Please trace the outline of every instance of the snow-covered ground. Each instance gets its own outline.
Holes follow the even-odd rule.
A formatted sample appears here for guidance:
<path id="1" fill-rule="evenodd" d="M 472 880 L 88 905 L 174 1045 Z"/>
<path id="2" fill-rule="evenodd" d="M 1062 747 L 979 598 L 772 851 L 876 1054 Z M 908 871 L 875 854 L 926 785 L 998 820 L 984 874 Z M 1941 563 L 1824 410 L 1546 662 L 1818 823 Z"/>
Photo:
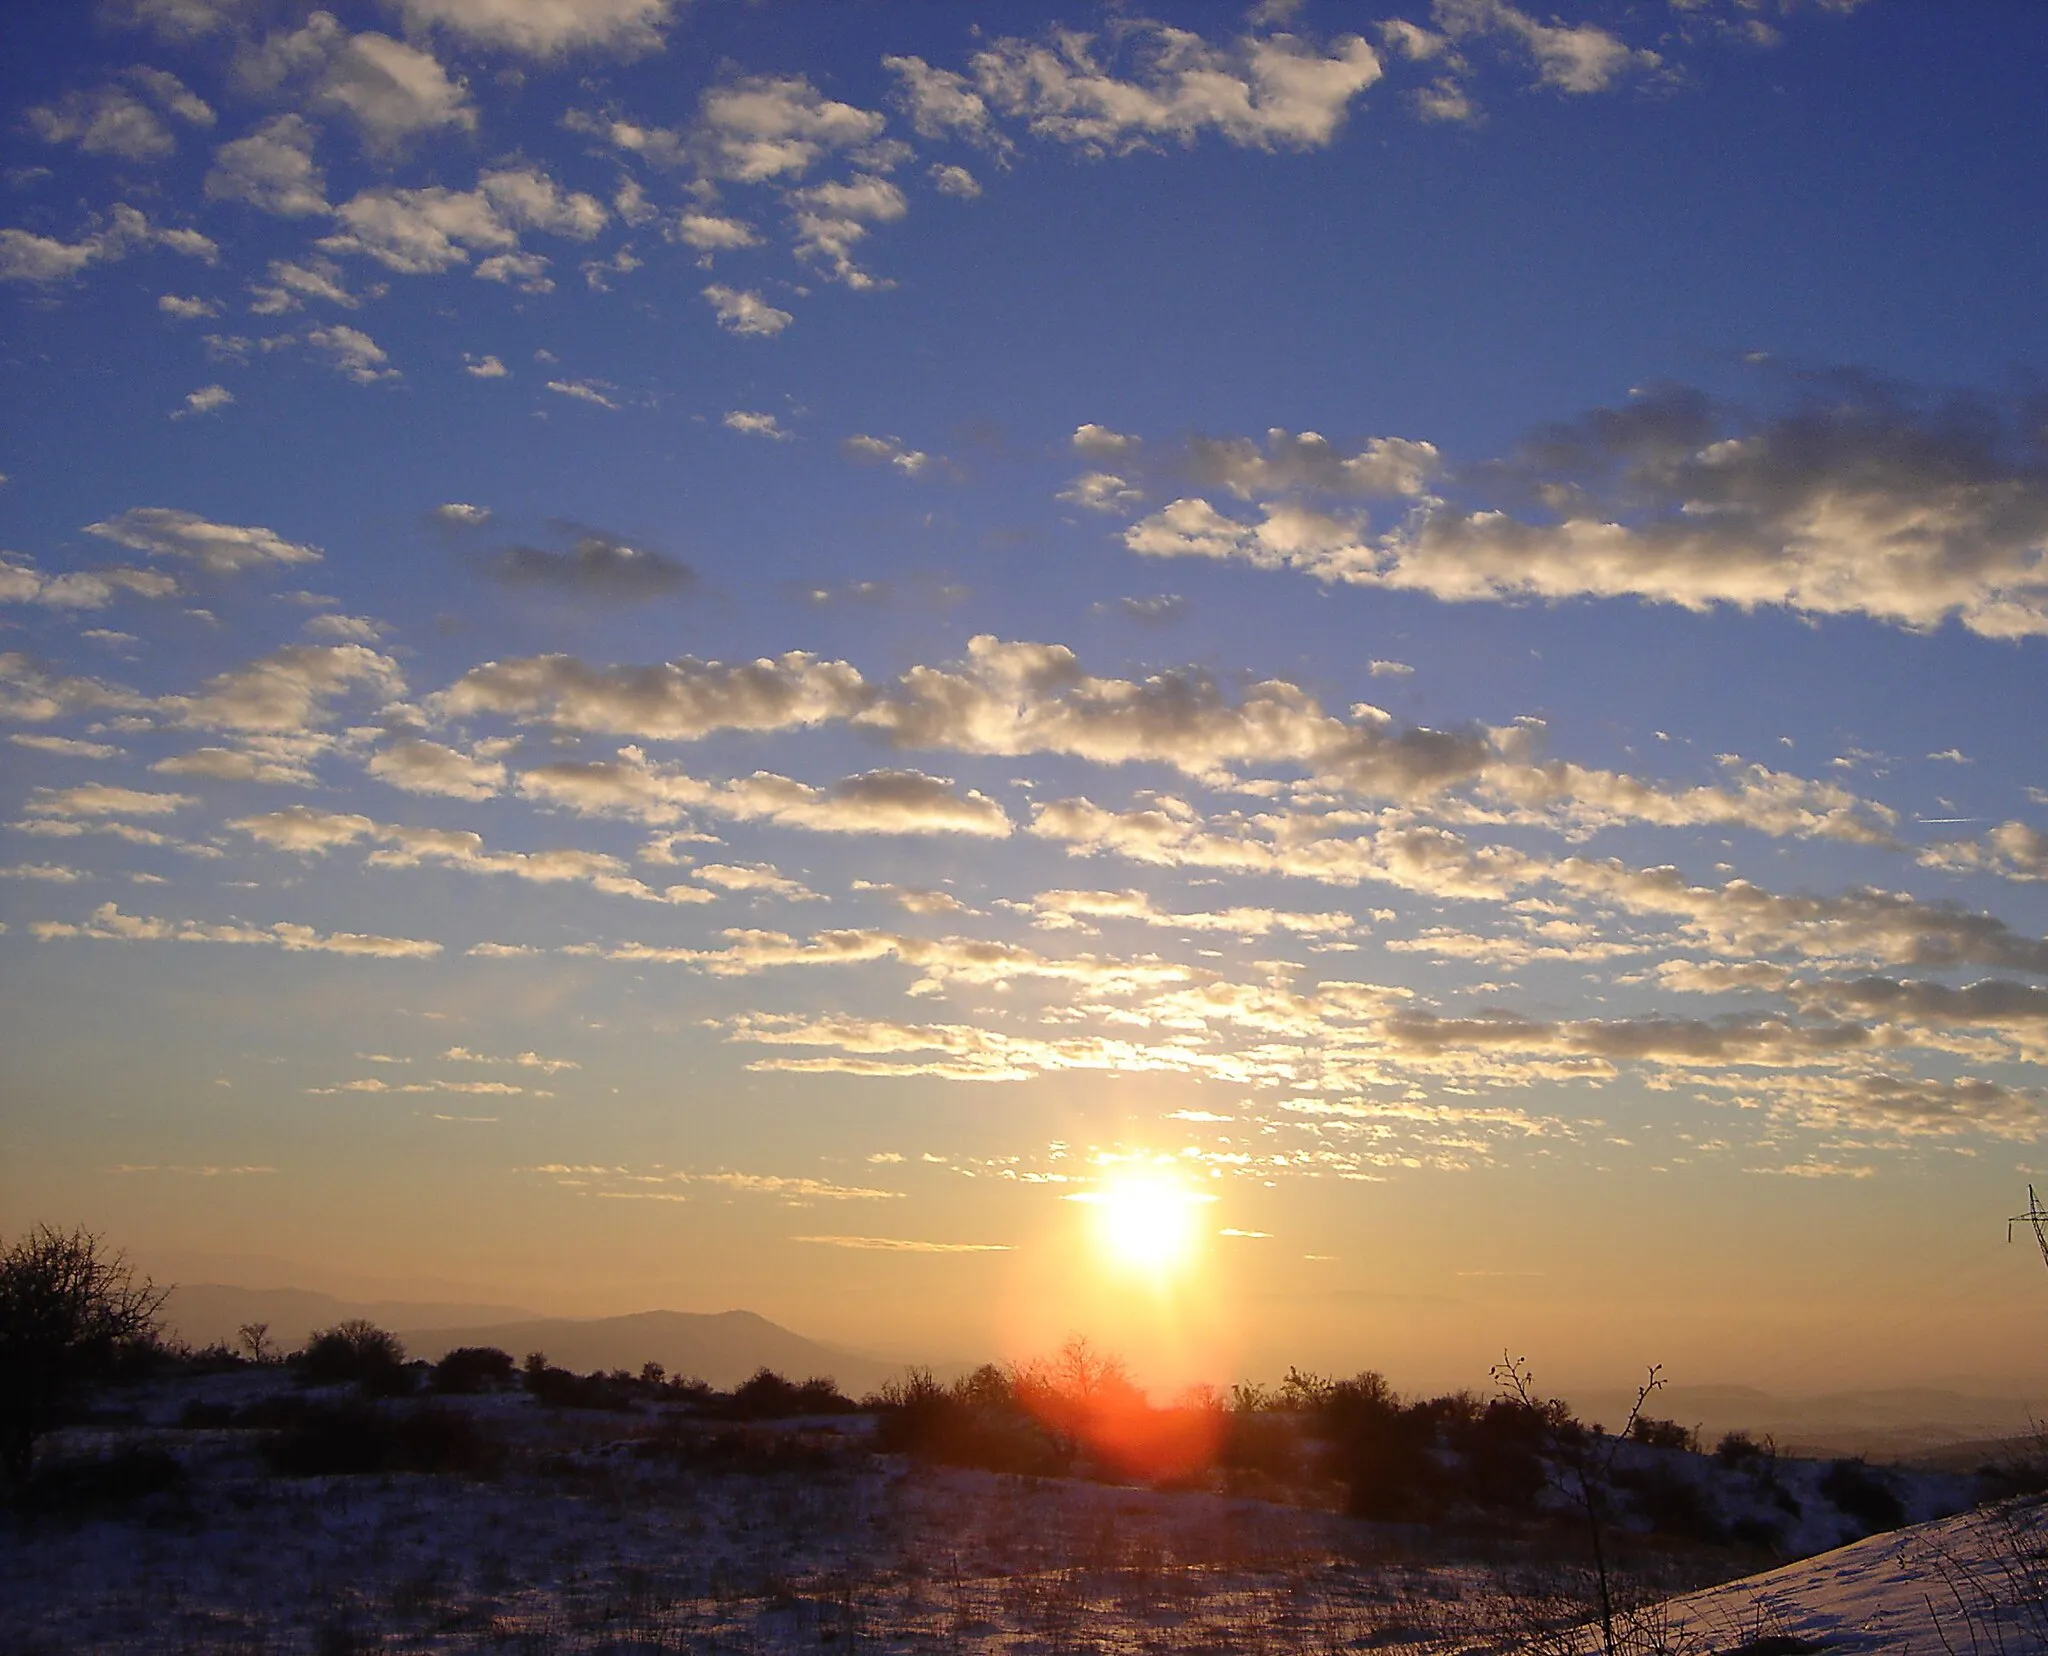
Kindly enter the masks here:
<path id="1" fill-rule="evenodd" d="M 1318 1656 L 1391 1647 L 1447 1651 L 1590 1648 L 1564 1628 L 1595 1605 L 1581 1534 L 1567 1525 L 1430 1530 L 1363 1524 L 1322 1509 L 1219 1495 L 923 1467 L 872 1452 L 861 1416 L 747 1427 L 692 1419 L 651 1405 L 623 1413 L 543 1409 L 518 1392 L 445 1401 L 510 1449 L 492 1473 L 282 1477 L 263 1459 L 260 1431 L 190 1423 L 300 1391 L 275 1369 L 186 1379 L 141 1398 L 127 1422 L 66 1433 L 50 1458 L 73 1461 L 159 1449 L 184 1469 L 178 1486 L 121 1503 L 89 1502 L 0 1526 L 0 1656 L 227 1651 L 253 1656 L 366 1656 L 367 1651 L 582 1653 L 660 1650 L 789 1656 L 830 1646 L 931 1656 L 1308 1652 Z M 1766 1635 L 1825 1637 L 1832 1651 L 2039 1651 L 2039 1613 L 2000 1605 L 2040 1584 L 2038 1513 L 2030 1509 L 2001 1524 L 1982 1514 L 1911 1528 L 1623 1618 L 1629 1648 L 1706 1656 Z M 1787 1548 L 1832 1546 L 1851 1521 L 1821 1493 L 1825 1468 L 1789 1460 L 1720 1468 L 1709 1458 L 1628 1445 L 1620 1468 L 1670 1495 L 1672 1480 L 1695 1484 L 1698 1507 L 1720 1522 L 1776 1513 Z M 1744 1566 L 1731 1550 L 1643 1539 L 1631 1549 L 1624 1595 L 1636 1604 Z M 1960 1502 L 1961 1482 L 1897 1480 L 1909 1518 Z"/>
<path id="2" fill-rule="evenodd" d="M 1660 1604 L 1635 1621 L 1637 1648 L 1719 1652 L 1773 1636 L 1841 1656 L 2028 1656 L 2048 1650 L 2048 1507 L 2035 1500 L 2001 1505 L 1876 1536 L 1800 1562 Z"/>

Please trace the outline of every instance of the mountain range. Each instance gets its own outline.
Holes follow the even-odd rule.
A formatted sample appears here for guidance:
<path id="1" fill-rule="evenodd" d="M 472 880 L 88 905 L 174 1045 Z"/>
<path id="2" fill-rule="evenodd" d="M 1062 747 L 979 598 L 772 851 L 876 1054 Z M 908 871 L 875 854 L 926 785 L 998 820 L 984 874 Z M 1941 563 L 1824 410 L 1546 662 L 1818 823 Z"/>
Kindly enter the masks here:
<path id="1" fill-rule="evenodd" d="M 458 1346 L 494 1346 L 520 1357 L 538 1350 L 556 1365 L 579 1371 L 623 1368 L 636 1372 L 648 1361 L 658 1361 L 670 1373 L 730 1388 L 765 1366 L 792 1380 L 829 1376 L 847 1393 L 858 1397 L 902 1371 L 903 1365 L 814 1342 L 748 1310 L 700 1313 L 659 1310 L 592 1319 L 541 1317 L 515 1306 L 403 1301 L 352 1301 L 312 1290 L 203 1284 L 175 1288 L 163 1312 L 166 1332 L 198 1347 L 218 1341 L 233 1346 L 243 1325 L 263 1321 L 272 1344 L 284 1352 L 300 1347 L 315 1330 L 360 1317 L 396 1332 L 410 1356 L 431 1361 Z"/>

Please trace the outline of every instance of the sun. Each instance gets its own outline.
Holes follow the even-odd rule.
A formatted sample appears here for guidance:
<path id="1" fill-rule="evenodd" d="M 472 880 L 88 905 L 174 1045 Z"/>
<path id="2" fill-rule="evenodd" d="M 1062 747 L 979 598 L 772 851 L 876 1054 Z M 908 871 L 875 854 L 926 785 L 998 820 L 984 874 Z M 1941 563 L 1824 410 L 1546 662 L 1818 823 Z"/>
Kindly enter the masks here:
<path id="1" fill-rule="evenodd" d="M 1147 1172 L 1118 1175 L 1098 1188 L 1069 1197 L 1094 1209 L 1096 1244 L 1108 1262 L 1124 1270 L 1157 1278 L 1173 1274 L 1190 1265 L 1201 1237 L 1199 1208 L 1216 1199 L 1169 1175 Z"/>

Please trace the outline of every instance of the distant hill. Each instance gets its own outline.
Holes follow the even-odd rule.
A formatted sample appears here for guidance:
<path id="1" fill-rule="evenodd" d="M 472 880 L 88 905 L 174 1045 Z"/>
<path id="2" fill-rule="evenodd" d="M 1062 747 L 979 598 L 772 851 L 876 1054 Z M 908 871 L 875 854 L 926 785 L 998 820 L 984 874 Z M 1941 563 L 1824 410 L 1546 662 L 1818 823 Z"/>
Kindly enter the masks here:
<path id="1" fill-rule="evenodd" d="M 196 1284 L 174 1287 L 164 1309 L 165 1332 L 200 1347 L 218 1341 L 233 1346 L 242 1324 L 267 1322 L 271 1340 L 284 1351 L 303 1345 L 310 1333 L 347 1319 L 363 1318 L 390 1329 L 409 1323 L 451 1328 L 519 1321 L 534 1315 L 522 1307 L 503 1305 L 382 1300 L 356 1301 L 302 1288 L 250 1288 L 218 1284 Z"/>
<path id="2" fill-rule="evenodd" d="M 520 1357 L 539 1350 L 555 1365 L 579 1371 L 623 1368 L 636 1371 L 647 1361 L 660 1362 L 671 1374 L 698 1378 L 724 1390 L 766 1366 L 793 1380 L 819 1376 L 834 1378 L 843 1392 L 858 1396 L 901 1372 L 901 1366 L 818 1344 L 751 1312 L 689 1313 L 662 1310 L 598 1319 L 529 1318 L 482 1325 L 471 1323 L 395 1327 L 411 1355 L 432 1360 L 456 1346 L 488 1344 Z"/>
<path id="3" fill-rule="evenodd" d="M 1723 1433 L 1739 1429 L 1759 1438 L 1768 1433 L 1787 1452 L 1827 1455 L 1857 1454 L 1882 1461 L 1925 1454 L 1963 1443 L 2008 1438 L 2027 1434 L 2040 1409 L 2023 1399 L 1977 1395 L 1931 1387 L 1874 1389 L 1792 1397 L 1740 1385 L 1672 1385 L 1654 1394 L 1645 1405 L 1645 1413 L 1699 1428 L 1709 1446 Z M 1617 1428 L 1633 1394 L 1590 1390 L 1569 1399 L 1581 1418 Z"/>

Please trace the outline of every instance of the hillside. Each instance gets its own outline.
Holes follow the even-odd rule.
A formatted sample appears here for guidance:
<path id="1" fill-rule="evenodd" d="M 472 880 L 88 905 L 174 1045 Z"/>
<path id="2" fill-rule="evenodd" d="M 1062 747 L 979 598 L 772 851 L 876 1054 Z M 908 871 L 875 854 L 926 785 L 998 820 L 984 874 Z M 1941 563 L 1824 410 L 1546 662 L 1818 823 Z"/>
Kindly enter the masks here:
<path id="1" fill-rule="evenodd" d="M 447 1328 L 515 1322 L 533 1316 L 523 1308 L 509 1305 L 381 1299 L 358 1300 L 296 1287 L 256 1288 L 201 1282 L 172 1288 L 164 1309 L 165 1333 L 200 1348 L 216 1342 L 234 1346 L 240 1326 L 256 1322 L 268 1323 L 270 1339 L 283 1351 L 302 1345 L 311 1332 L 347 1319 L 362 1318 L 391 1329 L 410 1324 Z"/>
<path id="2" fill-rule="evenodd" d="M 521 1357 L 532 1351 L 543 1351 L 552 1363 L 578 1371 L 628 1369 L 636 1372 L 648 1361 L 660 1362 L 671 1374 L 700 1378 L 720 1388 L 733 1386 L 764 1366 L 793 1379 L 827 1375 L 853 1396 L 878 1387 L 903 1366 L 833 1348 L 800 1336 L 752 1312 L 691 1313 L 659 1310 L 599 1319 L 530 1318 L 485 1324 L 400 1325 L 396 1328 L 411 1355 L 433 1360 L 455 1346 L 493 1345 Z"/>

